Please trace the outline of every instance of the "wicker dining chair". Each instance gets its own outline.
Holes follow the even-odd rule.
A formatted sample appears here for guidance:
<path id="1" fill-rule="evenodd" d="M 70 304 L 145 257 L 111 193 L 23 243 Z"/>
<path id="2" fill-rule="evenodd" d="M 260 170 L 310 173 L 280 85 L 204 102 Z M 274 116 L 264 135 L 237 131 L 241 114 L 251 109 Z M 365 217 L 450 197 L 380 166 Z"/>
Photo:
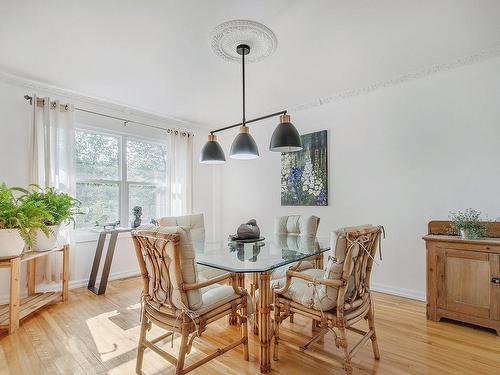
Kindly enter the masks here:
<path id="1" fill-rule="evenodd" d="M 189 228 L 179 227 L 164 227 L 144 226 L 133 232 L 132 235 L 143 281 L 143 290 L 140 334 L 136 366 L 136 373 L 141 374 L 145 348 L 149 348 L 177 367 L 174 374 L 186 374 L 201 365 L 242 344 L 244 360 L 248 360 L 247 305 L 247 294 L 245 290 L 237 286 L 236 274 L 226 274 L 207 280 L 199 281 L 195 259 L 195 254 L 190 237 Z M 225 347 L 221 348 L 185 368 L 185 358 L 190 352 L 194 339 L 201 336 L 208 324 L 230 314 L 237 315 L 237 322 L 241 328 L 241 338 Z M 176 333 L 181 335 L 180 349 L 177 358 L 162 349 L 155 344 Z M 168 331 L 157 338 L 147 339 L 147 333 L 153 324 Z M 230 279 L 230 285 L 221 285 L 217 283 Z"/>
<path id="2" fill-rule="evenodd" d="M 301 250 L 301 243 L 310 244 L 310 238 L 315 238 L 316 236 L 320 221 L 319 217 L 312 215 L 308 216 L 298 215 L 289 215 L 285 216 L 279 216 L 275 217 L 274 226 L 274 240 L 278 246 L 292 250 Z M 315 267 L 319 268 L 323 266 L 323 254 L 319 254 L 307 258 L 301 261 L 274 269 L 270 273 L 271 282 L 284 278 L 288 269 L 303 271 Z M 257 274 L 254 274 L 250 284 L 250 293 L 252 297 L 254 314 L 253 325 L 253 332 L 258 335 L 258 287 Z M 293 324 L 293 313 L 289 318 Z"/>
<path id="3" fill-rule="evenodd" d="M 305 351 L 312 344 L 320 339 L 330 330 L 334 333 L 336 347 L 342 348 L 344 356 L 344 368 L 348 375 L 352 373 L 351 359 L 367 340 L 371 339 L 374 356 L 377 361 L 380 357 L 374 323 L 374 309 L 370 289 L 370 276 L 375 256 L 380 244 L 383 227 L 379 226 L 365 226 L 341 230 L 337 232 L 335 255 L 330 258 L 325 270 L 319 269 L 312 269 L 301 272 L 291 270 L 287 271 L 286 277 L 281 283 L 275 283 L 274 298 L 274 360 L 278 360 L 278 354 L 280 338 L 280 325 L 290 314 L 294 313 L 310 318 L 319 322 L 319 333 L 301 347 L 301 351 Z M 349 330 L 362 336 L 361 340 L 349 351 L 345 330 Z M 368 322 L 368 331 L 364 331 L 352 325 L 365 318 Z"/>
<path id="4" fill-rule="evenodd" d="M 292 241 L 294 242 L 301 243 L 300 238 L 305 237 L 316 237 L 320 221 L 319 217 L 313 215 L 309 216 L 297 215 L 290 215 L 288 216 L 280 216 L 275 218 L 274 231 L 274 235 L 285 235 L 281 237 L 287 239 L 287 246 L 290 242 L 290 239 L 296 236 L 298 237 L 298 241 Z M 278 279 L 283 278 L 290 267 L 294 267 L 296 271 L 300 271 L 312 268 L 320 268 L 323 266 L 322 262 L 323 254 L 318 254 L 305 259 L 302 262 L 277 268 L 271 272 L 271 279 Z M 295 251 L 297 246 L 295 244 L 291 244 L 290 249 Z M 299 250 L 300 246 L 296 249 Z"/>
<path id="5" fill-rule="evenodd" d="M 204 213 L 195 214 L 176 216 L 162 217 L 157 220 L 159 226 L 180 226 L 189 228 L 192 240 L 201 241 L 205 240 L 205 236 Z M 200 278 L 210 279 L 224 274 L 224 271 L 211 267 L 201 265 L 197 265 L 197 268 Z"/>

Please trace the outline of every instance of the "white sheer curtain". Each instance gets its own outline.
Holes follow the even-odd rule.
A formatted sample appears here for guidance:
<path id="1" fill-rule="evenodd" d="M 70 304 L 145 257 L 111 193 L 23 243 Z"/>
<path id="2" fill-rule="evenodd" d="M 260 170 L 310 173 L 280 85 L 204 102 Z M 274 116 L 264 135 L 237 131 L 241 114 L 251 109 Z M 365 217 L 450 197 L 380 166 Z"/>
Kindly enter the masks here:
<path id="1" fill-rule="evenodd" d="M 192 213 L 192 196 L 193 164 L 193 135 L 189 133 L 172 130 L 167 134 L 167 157 L 168 171 L 167 192 L 168 212 L 170 216 L 175 216 L 188 214 Z"/>
<path id="2" fill-rule="evenodd" d="M 44 187 L 54 187 L 73 196 L 75 195 L 75 189 L 73 165 L 74 121 L 74 110 L 72 105 L 61 105 L 59 101 L 52 101 L 47 97 L 43 98 L 43 107 L 40 99 L 33 95 L 32 138 L 31 161 L 31 172 L 32 182 Z M 62 258 L 58 253 L 45 257 L 40 257 L 37 261 L 37 278 L 39 282 L 51 282 L 61 280 Z M 61 227 L 60 241 L 69 242 L 69 237 Z"/>

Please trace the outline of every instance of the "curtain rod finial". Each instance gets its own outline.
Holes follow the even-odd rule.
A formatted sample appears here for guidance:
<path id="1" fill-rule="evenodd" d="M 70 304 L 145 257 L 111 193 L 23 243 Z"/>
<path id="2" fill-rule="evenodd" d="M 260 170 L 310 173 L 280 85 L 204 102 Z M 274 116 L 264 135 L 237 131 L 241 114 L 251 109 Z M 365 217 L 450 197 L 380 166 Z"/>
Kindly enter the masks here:
<path id="1" fill-rule="evenodd" d="M 30 101 L 30 106 L 32 103 L 33 99 L 34 98 L 28 95 L 25 95 L 24 97 L 25 99 Z"/>

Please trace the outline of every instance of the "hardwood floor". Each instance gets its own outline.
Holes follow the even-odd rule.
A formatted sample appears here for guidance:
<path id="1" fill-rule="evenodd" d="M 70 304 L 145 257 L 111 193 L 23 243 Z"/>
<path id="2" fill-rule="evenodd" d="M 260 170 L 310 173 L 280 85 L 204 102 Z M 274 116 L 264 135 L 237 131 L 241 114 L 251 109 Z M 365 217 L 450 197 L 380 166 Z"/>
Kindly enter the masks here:
<path id="1" fill-rule="evenodd" d="M 139 328 L 139 300 L 141 284 L 138 278 L 110 282 L 105 296 L 97 296 L 83 288 L 70 291 L 69 302 L 51 306 L 24 320 L 18 332 L 10 336 L 0 336 L 0 375 L 37 374 L 134 374 Z M 375 293 L 376 326 L 382 360 L 375 362 L 369 342 L 360 350 L 353 360 L 354 374 L 479 374 L 500 375 L 500 338 L 492 331 L 445 321 L 438 323 L 425 320 L 425 303 L 403 298 Z M 307 374 L 344 374 L 341 363 L 341 352 L 335 347 L 331 333 L 303 354 L 297 350 L 310 336 L 311 322 L 296 316 L 294 324 L 284 323 L 281 331 L 280 360 L 272 363 L 274 374 L 300 375 Z M 259 374 L 257 337 L 250 335 L 250 362 L 243 361 L 241 347 L 231 351 L 192 372 L 192 374 Z M 228 327 L 226 319 L 220 321 L 209 327 L 204 336 L 210 345 L 224 346 L 239 335 L 236 327 Z M 143 366 L 145 374 L 174 374 L 174 367 L 147 349 Z M 187 364 L 214 349 L 203 342 L 195 342 L 192 353 L 187 357 Z M 171 341 L 164 342 L 164 349 L 176 354 L 178 341 L 176 336 L 171 349 Z"/>

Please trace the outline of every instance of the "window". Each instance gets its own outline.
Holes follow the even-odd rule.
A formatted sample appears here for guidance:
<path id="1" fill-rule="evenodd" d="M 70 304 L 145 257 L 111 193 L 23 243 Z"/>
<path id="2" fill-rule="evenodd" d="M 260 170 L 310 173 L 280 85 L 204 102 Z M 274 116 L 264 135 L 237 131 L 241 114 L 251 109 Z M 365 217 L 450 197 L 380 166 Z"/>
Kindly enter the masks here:
<path id="1" fill-rule="evenodd" d="M 166 199 L 167 191 L 167 150 L 165 145 L 152 141 L 144 140 L 125 135 L 77 129 L 75 136 L 75 159 L 76 195 L 89 214 L 77 216 L 77 227 L 82 228 L 89 228 L 99 224 L 114 222 L 120 220 L 123 226 L 127 226 L 133 220 L 131 211 L 134 206 L 142 206 L 142 223 L 148 223 L 152 219 L 166 215 L 167 205 Z"/>

